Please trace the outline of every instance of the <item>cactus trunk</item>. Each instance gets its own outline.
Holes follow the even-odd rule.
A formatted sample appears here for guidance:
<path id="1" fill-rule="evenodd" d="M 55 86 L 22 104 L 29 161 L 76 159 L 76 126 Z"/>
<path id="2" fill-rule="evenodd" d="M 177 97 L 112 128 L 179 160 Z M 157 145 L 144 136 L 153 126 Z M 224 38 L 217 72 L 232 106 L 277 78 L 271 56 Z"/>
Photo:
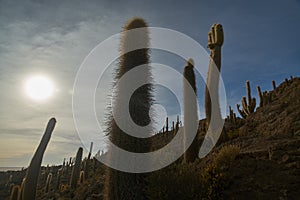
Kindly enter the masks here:
<path id="1" fill-rule="evenodd" d="M 13 186 L 9 200 L 18 200 L 20 191 L 20 186 L 18 185 L 14 185 L 16 186 Z"/>
<path id="2" fill-rule="evenodd" d="M 48 193 L 49 192 L 52 179 L 52 173 L 49 173 L 46 181 L 45 192 Z"/>
<path id="3" fill-rule="evenodd" d="M 188 81 L 184 81 L 184 145 L 186 146 L 187 144 L 187 138 L 188 138 L 187 134 L 191 134 L 190 130 L 194 123 L 198 124 L 197 105 L 197 99 L 192 97 L 195 97 L 197 92 L 196 85 L 193 60 L 189 59 L 185 68 L 184 69 L 184 78 Z M 197 136 L 195 137 L 192 143 L 187 149 L 184 154 L 184 161 L 187 162 L 194 162 L 195 160 L 198 156 L 199 146 Z M 193 91 L 195 92 L 195 96 L 193 96 L 189 95 L 188 91 L 188 87 L 192 87 Z"/>
<path id="4" fill-rule="evenodd" d="M 74 164 L 71 176 L 70 185 L 72 189 L 76 189 L 80 174 L 81 168 L 82 156 L 83 152 L 83 148 L 81 147 L 80 147 L 77 152 L 76 158 L 75 160 L 75 164 Z"/>
<path id="5" fill-rule="evenodd" d="M 46 130 L 38 147 L 35 153 L 27 170 L 26 176 L 23 187 L 22 192 L 21 199 L 24 200 L 34 200 L 36 197 L 36 191 L 38 178 L 42 161 L 43 157 L 45 151 L 49 141 L 50 141 L 51 135 L 54 129 L 56 122 L 55 118 L 51 118 L 48 123 Z"/>
<path id="6" fill-rule="evenodd" d="M 119 67 L 117 70 L 116 81 L 122 77 L 127 72 L 135 67 L 142 65 L 147 67 L 143 72 L 136 77 L 138 79 L 151 81 L 151 75 L 149 63 L 149 49 L 148 51 L 149 39 L 147 25 L 143 19 L 137 18 L 133 18 L 124 27 L 125 32 L 123 33 L 122 38 L 121 54 Z M 139 174 L 127 173 L 108 168 L 106 174 L 105 189 L 104 193 L 105 199 L 111 200 L 114 199 L 129 199 L 133 200 L 138 199 L 146 199 L 145 193 L 146 183 L 145 179 L 147 174 Z M 150 109 L 152 102 L 152 84 L 147 84 L 138 88 L 131 96 L 129 104 L 129 112 L 130 116 L 125 117 L 131 117 L 137 126 L 144 126 L 150 123 L 149 109 Z M 109 118 L 108 130 L 109 140 L 120 148 L 133 152 L 150 152 L 150 144 L 149 140 L 131 136 L 123 131 L 116 123 L 112 116 Z M 113 107 L 118 114 L 118 108 L 125 105 L 123 105 L 122 97 L 126 91 L 126 86 L 119 85 L 116 89 L 116 95 Z M 133 46 L 138 46 L 142 45 L 144 48 L 131 51 L 126 53 L 127 49 Z M 119 156 L 117 152 L 111 152 L 107 155 L 112 159 Z M 128 33 L 127 30 L 135 29 L 136 28 L 141 28 L 137 34 Z M 142 132 L 141 134 L 151 134 Z"/>
<path id="7" fill-rule="evenodd" d="M 219 103 L 218 87 L 219 85 L 219 78 L 221 67 L 221 47 L 223 43 L 224 38 L 222 25 L 218 24 L 214 24 L 211 28 L 208 34 L 208 47 L 210 50 L 210 60 L 208 70 L 207 78 L 206 82 L 205 101 L 206 123 L 208 128 L 210 124 L 212 114 L 212 110 L 214 111 L 214 115 L 216 120 L 222 120 L 220 108 Z M 212 96 L 214 100 L 213 105 L 216 107 L 212 108 L 212 100 Z M 211 127 L 213 131 L 219 127 Z"/>

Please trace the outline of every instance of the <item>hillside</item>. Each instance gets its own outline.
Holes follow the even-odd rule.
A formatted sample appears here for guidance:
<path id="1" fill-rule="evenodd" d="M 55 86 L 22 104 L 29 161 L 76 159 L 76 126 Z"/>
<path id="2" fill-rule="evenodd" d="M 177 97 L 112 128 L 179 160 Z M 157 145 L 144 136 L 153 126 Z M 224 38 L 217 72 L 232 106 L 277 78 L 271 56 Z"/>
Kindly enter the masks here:
<path id="1" fill-rule="evenodd" d="M 149 174 L 147 192 L 149 199 L 247 199 L 297 199 L 300 194 L 299 190 L 300 180 L 300 78 L 293 78 L 282 83 L 274 90 L 270 92 L 272 98 L 268 104 L 258 108 L 245 119 L 237 118 L 234 125 L 230 120 L 226 120 L 225 127 L 219 143 L 207 157 L 189 164 L 182 163 L 180 159 L 175 163 L 161 170 Z M 88 178 L 81 181 L 76 189 L 71 189 L 68 185 L 71 174 L 68 164 L 66 173 L 61 177 L 57 190 L 57 172 L 62 166 L 47 167 L 41 170 L 40 181 L 37 194 L 39 199 L 103 199 L 103 192 L 106 167 L 94 159 L 90 159 L 88 168 L 81 167 L 90 174 Z M 1 173 L 1 199 L 7 197 L 13 185 L 20 184 L 25 173 L 26 172 L 13 172 Z M 153 149 L 160 148 L 173 138 L 174 132 L 170 131 L 166 133 L 159 133 L 152 138 Z M 198 133 L 199 145 L 205 132 L 205 120 L 201 120 Z M 53 176 L 49 192 L 45 192 L 46 176 L 51 172 Z M 86 166 L 87 159 L 84 159 L 82 166 Z"/>

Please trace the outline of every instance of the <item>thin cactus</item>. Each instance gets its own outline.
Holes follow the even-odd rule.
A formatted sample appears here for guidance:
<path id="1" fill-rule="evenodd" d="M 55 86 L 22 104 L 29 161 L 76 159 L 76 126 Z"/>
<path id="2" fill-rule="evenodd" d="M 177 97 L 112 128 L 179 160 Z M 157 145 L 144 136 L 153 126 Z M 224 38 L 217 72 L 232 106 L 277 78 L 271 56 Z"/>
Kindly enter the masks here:
<path id="1" fill-rule="evenodd" d="M 174 133 L 175 129 L 175 123 L 176 122 L 172 121 L 172 130 Z"/>
<path id="2" fill-rule="evenodd" d="M 45 189 L 45 191 L 47 194 L 50 190 L 50 188 L 52 180 L 52 173 L 49 173 L 47 177 Z"/>
<path id="3" fill-rule="evenodd" d="M 61 177 L 63 173 L 63 169 L 59 169 L 57 173 L 57 176 L 55 189 L 58 191 L 60 186 Z"/>
<path id="4" fill-rule="evenodd" d="M 90 147 L 89 154 L 88 155 L 88 159 L 92 158 L 91 157 L 93 146 L 93 142 L 91 142 Z"/>
<path id="5" fill-rule="evenodd" d="M 236 116 L 232 108 L 231 107 L 230 105 L 229 107 L 229 121 L 234 125 L 236 125 Z"/>
<path id="6" fill-rule="evenodd" d="M 219 79 L 219 74 L 221 70 L 221 48 L 223 44 L 224 38 L 223 29 L 221 24 L 213 24 L 208 34 L 208 47 L 210 51 L 210 59 L 211 59 L 209 64 L 207 78 L 206 82 L 205 101 L 205 106 L 206 120 L 207 126 L 208 128 L 210 123 L 212 112 L 212 98 L 210 97 L 214 97 L 215 101 L 214 103 L 215 107 L 214 109 L 216 112 L 216 116 L 219 118 L 215 120 L 220 120 L 222 119 L 221 114 L 219 103 L 218 93 Z M 219 127 L 212 127 L 214 129 Z M 215 71 L 216 68 L 219 71 Z"/>
<path id="7" fill-rule="evenodd" d="M 197 99 L 190 95 L 188 91 L 189 87 L 191 87 L 196 96 L 197 91 L 196 87 L 196 83 L 194 69 L 194 63 L 192 59 L 189 59 L 187 62 L 186 66 L 185 66 L 183 74 L 186 81 L 184 81 L 184 130 L 184 145 L 187 146 L 188 136 L 188 134 L 190 134 L 191 129 L 195 123 L 198 124 L 197 105 Z M 195 137 L 192 143 L 187 149 L 184 154 L 184 161 L 187 162 L 194 162 L 197 157 L 198 157 L 198 153 L 199 147 L 197 137 Z"/>
<path id="8" fill-rule="evenodd" d="M 72 189 L 76 189 L 78 181 L 80 175 L 81 165 L 82 159 L 83 149 L 84 148 L 80 147 L 77 152 L 74 166 L 73 167 L 72 173 L 71 176 L 70 185 Z"/>
<path id="9" fill-rule="evenodd" d="M 263 97 L 260 86 L 257 86 L 257 91 L 259 96 L 260 102 L 259 106 L 262 107 L 263 107 Z"/>
<path id="10" fill-rule="evenodd" d="M 237 109 L 240 114 L 244 119 L 248 117 L 247 116 L 254 112 L 256 107 L 256 99 L 251 97 L 251 92 L 250 83 L 247 79 L 246 84 L 246 88 L 248 100 L 248 104 L 247 102 L 247 98 L 246 97 L 242 97 L 242 109 L 241 111 L 240 106 L 241 105 L 237 104 Z"/>
<path id="11" fill-rule="evenodd" d="M 50 141 L 51 135 L 54 129 L 56 122 L 55 118 L 51 118 L 48 123 L 47 127 L 39 145 L 35 153 L 27 170 L 26 176 L 22 192 L 21 199 L 22 200 L 32 199 L 33 200 L 36 198 L 36 191 L 38 178 L 43 157 L 45 151 L 49 141 Z"/>
<path id="12" fill-rule="evenodd" d="M 166 119 L 166 132 L 170 131 L 169 130 L 169 126 L 167 125 L 169 125 L 168 118 L 167 116 Z"/>
<path id="13" fill-rule="evenodd" d="M 18 185 L 14 185 L 11 191 L 11 194 L 9 199 L 12 200 L 18 200 L 20 191 L 20 186 Z"/>
<path id="14" fill-rule="evenodd" d="M 176 127 L 176 131 L 178 131 L 180 122 L 179 121 L 179 116 L 177 116 Z"/>
<path id="15" fill-rule="evenodd" d="M 18 195 L 18 200 L 24 200 L 22 197 L 23 192 L 24 188 L 24 186 L 26 178 L 23 178 L 20 188 L 19 197 Z"/>
<path id="16" fill-rule="evenodd" d="M 134 18 L 125 25 L 122 37 L 121 53 L 120 60 L 115 79 L 117 81 L 128 71 L 138 66 L 143 65 L 147 68 L 135 78 L 142 80 L 147 80 L 147 82 L 151 82 L 151 73 L 149 63 L 149 37 L 147 27 L 147 23 L 142 19 L 138 18 Z M 146 174 L 132 174 L 123 172 L 108 168 L 106 175 L 104 194 L 104 199 L 145 199 Z M 129 110 L 130 116 L 137 126 L 147 126 L 151 121 L 149 111 L 153 101 L 152 88 L 152 84 L 147 84 L 138 88 L 131 96 L 129 104 Z M 120 148 L 133 152 L 150 152 L 150 140 L 133 137 L 123 131 L 116 123 L 112 116 L 108 120 L 108 133 L 110 141 Z M 117 114 L 119 107 L 124 106 L 123 104 L 122 97 L 126 89 L 125 86 L 119 85 L 116 89 L 116 94 L 113 106 Z M 107 156 L 111 159 L 118 157 L 118 153 L 110 151 L 110 146 Z M 128 48 L 136 46 L 136 45 L 145 47 L 128 52 L 127 53 Z M 133 35 L 126 30 L 136 29 L 137 32 Z M 145 131 L 141 134 L 151 135 L 149 128 L 149 132 Z"/>
<path id="17" fill-rule="evenodd" d="M 272 80 L 273 91 L 274 90 L 276 89 L 276 84 L 274 80 Z"/>
<path id="18" fill-rule="evenodd" d="M 266 92 L 268 91 L 261 92 L 261 90 L 259 86 L 257 86 L 257 90 L 259 97 L 260 101 L 259 106 L 262 107 L 272 102 L 272 93 L 270 92 Z"/>

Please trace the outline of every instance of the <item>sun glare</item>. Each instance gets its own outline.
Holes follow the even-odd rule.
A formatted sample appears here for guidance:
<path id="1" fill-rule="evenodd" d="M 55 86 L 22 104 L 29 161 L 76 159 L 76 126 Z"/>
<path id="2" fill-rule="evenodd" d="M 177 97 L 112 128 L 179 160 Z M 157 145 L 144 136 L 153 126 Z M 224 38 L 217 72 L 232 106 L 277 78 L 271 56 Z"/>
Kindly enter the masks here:
<path id="1" fill-rule="evenodd" d="M 54 86 L 52 82 L 47 78 L 44 76 L 35 76 L 28 79 L 25 84 L 25 91 L 27 95 L 31 98 L 35 100 L 44 100 L 52 96 L 54 90 Z"/>

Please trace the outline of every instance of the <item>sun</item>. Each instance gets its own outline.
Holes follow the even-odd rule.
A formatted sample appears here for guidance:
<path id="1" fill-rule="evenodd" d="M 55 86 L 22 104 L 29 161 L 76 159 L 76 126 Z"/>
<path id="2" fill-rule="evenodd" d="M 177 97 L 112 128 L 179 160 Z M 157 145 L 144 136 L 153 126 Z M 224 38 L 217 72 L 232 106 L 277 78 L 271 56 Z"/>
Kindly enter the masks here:
<path id="1" fill-rule="evenodd" d="M 26 81 L 25 86 L 25 93 L 31 98 L 35 100 L 43 100 L 47 99 L 52 96 L 54 90 L 54 86 L 51 80 L 44 76 L 33 76 Z"/>

